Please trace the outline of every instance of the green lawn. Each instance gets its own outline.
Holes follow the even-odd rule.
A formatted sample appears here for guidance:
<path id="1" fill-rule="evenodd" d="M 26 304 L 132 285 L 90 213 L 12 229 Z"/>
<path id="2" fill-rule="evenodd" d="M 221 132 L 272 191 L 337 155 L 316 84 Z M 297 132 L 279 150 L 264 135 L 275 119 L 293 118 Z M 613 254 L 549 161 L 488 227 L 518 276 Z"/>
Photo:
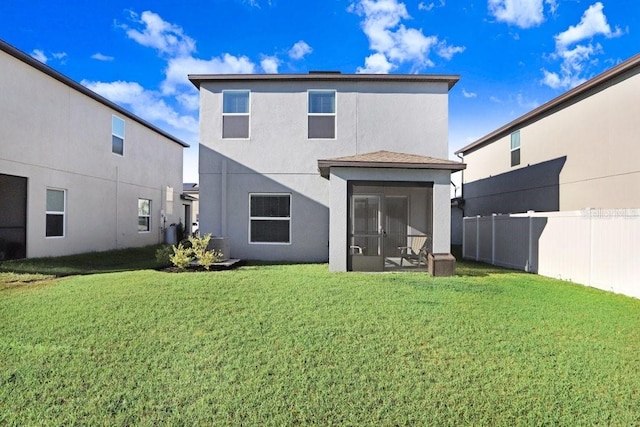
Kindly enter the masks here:
<path id="1" fill-rule="evenodd" d="M 0 425 L 464 425 L 640 425 L 640 301 L 537 276 L 472 264 L 462 264 L 455 278 L 434 278 L 418 273 L 368 274 L 330 274 L 326 265 L 280 265 L 248 266 L 232 271 L 175 274 L 145 270 L 54 278 L 32 274 L 21 282 L 17 274 L 3 273 L 0 278 L 5 285 L 0 292 Z"/>

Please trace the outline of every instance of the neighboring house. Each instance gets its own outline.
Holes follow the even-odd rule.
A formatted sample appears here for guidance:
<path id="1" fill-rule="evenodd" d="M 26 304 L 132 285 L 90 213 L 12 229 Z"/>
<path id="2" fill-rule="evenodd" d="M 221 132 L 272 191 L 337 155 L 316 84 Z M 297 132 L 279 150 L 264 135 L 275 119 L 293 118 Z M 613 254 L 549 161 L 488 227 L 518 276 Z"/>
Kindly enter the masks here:
<path id="1" fill-rule="evenodd" d="M 185 231 L 190 234 L 198 231 L 199 225 L 199 187 L 197 183 L 183 183 L 183 198 L 187 204 L 185 204 Z"/>
<path id="2" fill-rule="evenodd" d="M 448 92 L 460 77 L 437 75 L 356 75 L 327 72 L 291 75 L 189 75 L 190 80 L 200 91 L 200 226 L 202 231 L 227 238 L 233 258 L 311 262 L 329 262 L 331 271 L 367 270 L 376 271 L 395 267 L 401 258 L 400 246 L 410 246 L 416 237 L 426 241 L 430 252 L 448 254 L 450 250 L 450 173 L 465 167 L 462 163 L 446 160 L 448 153 Z"/>
<path id="3" fill-rule="evenodd" d="M 640 208 L 640 55 L 637 55 L 539 107 L 456 152 L 463 155 L 467 167 L 463 174 L 464 213 L 468 216 L 535 211 L 567 211 L 588 208 Z"/>
<path id="4" fill-rule="evenodd" d="M 162 241 L 163 228 L 184 215 L 180 210 L 180 192 L 182 184 L 183 150 L 186 144 L 4 42 L 0 41 L 0 216 L 0 256 L 4 258 L 55 256 L 154 244 Z"/>

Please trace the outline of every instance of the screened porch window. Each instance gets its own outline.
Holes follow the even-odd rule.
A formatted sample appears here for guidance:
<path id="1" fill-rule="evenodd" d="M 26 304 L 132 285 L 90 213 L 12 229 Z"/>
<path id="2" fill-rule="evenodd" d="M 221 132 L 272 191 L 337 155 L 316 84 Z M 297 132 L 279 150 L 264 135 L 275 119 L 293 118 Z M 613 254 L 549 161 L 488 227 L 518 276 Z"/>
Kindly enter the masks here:
<path id="1" fill-rule="evenodd" d="M 291 242 L 291 194 L 250 194 L 249 243 L 288 244 Z"/>

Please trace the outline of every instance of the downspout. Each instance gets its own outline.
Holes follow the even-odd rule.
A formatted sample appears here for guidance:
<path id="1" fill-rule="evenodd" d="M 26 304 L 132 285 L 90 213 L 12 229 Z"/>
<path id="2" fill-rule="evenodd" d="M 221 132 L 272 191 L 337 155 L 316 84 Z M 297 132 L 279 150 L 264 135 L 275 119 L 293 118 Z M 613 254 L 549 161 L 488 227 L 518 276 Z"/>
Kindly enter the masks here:
<path id="1" fill-rule="evenodd" d="M 461 172 L 461 194 L 460 196 L 461 200 L 464 200 L 464 169 L 462 169 Z M 464 202 L 461 207 L 459 205 L 459 209 L 461 209 L 463 218 L 465 217 L 464 206 Z M 459 158 L 462 163 L 464 163 L 464 159 L 462 158 L 464 157 L 457 153 L 455 155 Z"/>
<path id="2" fill-rule="evenodd" d="M 119 249 L 118 242 L 118 212 L 119 190 L 119 169 L 117 165 L 115 168 L 116 177 L 115 190 L 115 249 Z"/>

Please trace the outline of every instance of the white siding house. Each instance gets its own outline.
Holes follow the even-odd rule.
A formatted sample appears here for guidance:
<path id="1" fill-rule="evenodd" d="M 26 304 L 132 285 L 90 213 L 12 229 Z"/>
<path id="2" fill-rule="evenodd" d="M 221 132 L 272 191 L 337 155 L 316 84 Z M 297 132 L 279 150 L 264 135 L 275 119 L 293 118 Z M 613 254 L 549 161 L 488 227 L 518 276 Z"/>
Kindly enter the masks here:
<path id="1" fill-rule="evenodd" d="M 448 154 L 448 91 L 458 80 L 457 76 L 411 75 L 352 75 L 336 73 L 312 73 L 303 75 L 190 75 L 190 79 L 200 91 L 200 229 L 227 238 L 233 258 L 282 261 L 329 262 L 332 271 L 389 269 L 400 256 L 398 246 L 410 246 L 414 236 L 428 236 L 429 252 L 449 254 L 450 248 L 449 188 L 451 171 L 463 168 L 461 163 L 445 160 Z"/>
<path id="2" fill-rule="evenodd" d="M 162 228 L 182 218 L 181 204 L 183 149 L 187 144 L 164 132 L 8 44 L 0 40 L 0 220 L 0 258 L 55 256 L 154 244 L 162 241 Z"/>

